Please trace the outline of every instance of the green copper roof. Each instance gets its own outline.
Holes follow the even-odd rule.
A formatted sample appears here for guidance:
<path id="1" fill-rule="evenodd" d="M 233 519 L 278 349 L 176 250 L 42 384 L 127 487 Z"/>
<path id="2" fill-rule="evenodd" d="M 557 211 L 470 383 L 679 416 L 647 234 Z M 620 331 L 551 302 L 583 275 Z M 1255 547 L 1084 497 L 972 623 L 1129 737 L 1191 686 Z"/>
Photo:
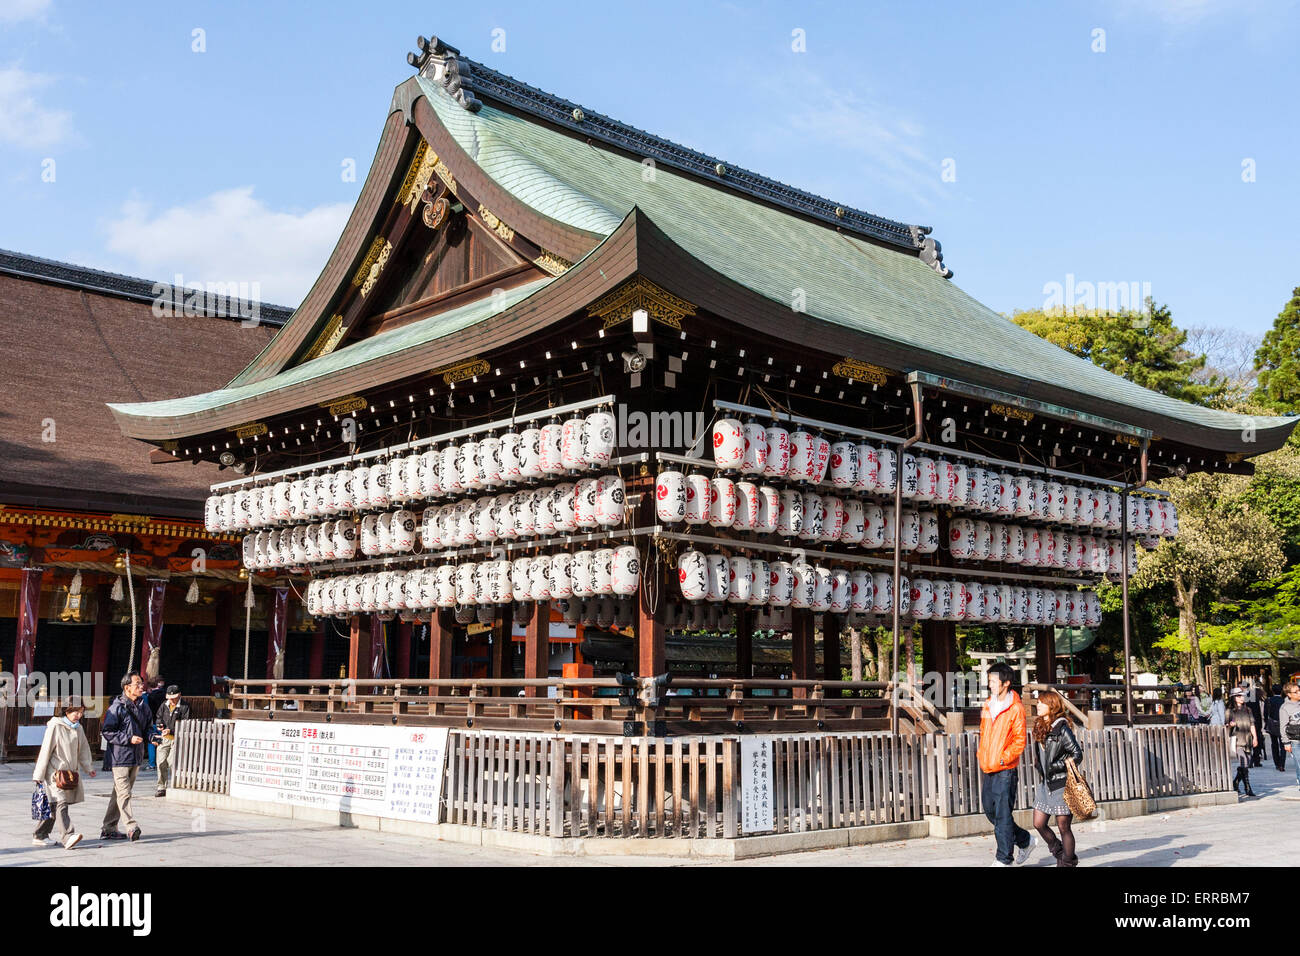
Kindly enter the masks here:
<path id="1" fill-rule="evenodd" d="M 434 82 L 422 76 L 418 81 L 443 125 L 481 168 L 503 188 L 539 212 L 574 227 L 607 235 L 637 206 L 676 243 L 705 264 L 771 300 L 788 305 L 802 291 L 807 315 L 905 345 L 1204 427 L 1241 432 L 1247 420 L 1235 414 L 1188 404 L 1139 386 L 1049 343 L 975 300 L 914 256 L 865 241 L 661 166 L 651 174 L 643 163 L 485 103 L 476 113 L 465 109 Z M 1254 427 L 1261 431 L 1295 421 L 1289 417 L 1254 418 Z"/>
<path id="2" fill-rule="evenodd" d="M 340 370 L 354 368 L 374 360 L 418 347 L 490 318 L 530 296 L 553 280 L 547 277 L 493 295 L 390 331 L 371 336 L 261 381 L 175 399 L 146 403 L 109 404 L 116 414 L 135 416 L 176 416 L 208 411 L 290 386 L 323 379 Z"/>

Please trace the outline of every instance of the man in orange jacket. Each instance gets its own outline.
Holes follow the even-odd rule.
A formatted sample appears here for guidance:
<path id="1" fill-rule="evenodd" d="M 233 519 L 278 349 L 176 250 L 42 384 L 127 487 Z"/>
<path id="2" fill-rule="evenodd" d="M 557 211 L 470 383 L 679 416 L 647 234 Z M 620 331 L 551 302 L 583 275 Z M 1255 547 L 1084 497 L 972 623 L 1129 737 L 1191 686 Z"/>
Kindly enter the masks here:
<path id="1" fill-rule="evenodd" d="M 1037 842 L 1034 836 L 1014 822 L 1013 812 L 1018 784 L 1018 766 L 1026 744 L 1026 729 L 1024 709 L 1020 697 L 1011 687 L 1013 672 L 1007 664 L 999 662 L 990 668 L 988 676 L 989 697 L 981 708 L 978 760 L 982 775 L 981 800 L 986 816 L 994 826 L 997 850 L 994 866 L 1011 866 L 1013 861 L 1021 865 L 1028 859 Z"/>

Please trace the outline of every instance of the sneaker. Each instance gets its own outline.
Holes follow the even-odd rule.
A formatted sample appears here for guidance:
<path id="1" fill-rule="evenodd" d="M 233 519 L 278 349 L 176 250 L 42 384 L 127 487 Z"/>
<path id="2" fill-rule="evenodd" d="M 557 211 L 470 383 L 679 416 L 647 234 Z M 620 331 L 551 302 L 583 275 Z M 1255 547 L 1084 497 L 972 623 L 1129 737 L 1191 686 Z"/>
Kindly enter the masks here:
<path id="1" fill-rule="evenodd" d="M 128 831 L 127 837 L 131 842 L 135 842 L 139 840 L 142 834 L 140 828 L 136 827 Z"/>
<path id="2" fill-rule="evenodd" d="M 47 839 L 33 837 L 32 842 L 32 846 L 46 846 L 48 842 Z"/>
<path id="3" fill-rule="evenodd" d="M 1010 863 L 1004 863 L 995 859 L 989 866 L 996 867 L 1010 867 L 1013 865 Z"/>
<path id="4" fill-rule="evenodd" d="M 82 839 L 82 835 L 79 833 L 74 833 L 68 835 L 63 842 L 64 849 L 72 849 L 80 843 Z"/>
<path id="5" fill-rule="evenodd" d="M 1031 834 L 1029 843 L 1025 847 L 1017 849 L 1016 854 L 1015 861 L 1017 865 L 1022 865 L 1027 861 L 1037 847 L 1039 840 L 1035 835 Z"/>
<path id="6" fill-rule="evenodd" d="M 112 831 L 101 831 L 100 838 L 102 840 L 122 840 L 127 838 L 127 835 L 117 830 Z"/>
<path id="7" fill-rule="evenodd" d="M 165 797 L 166 793 L 166 788 L 158 788 L 155 792 L 155 797 L 158 798 Z"/>

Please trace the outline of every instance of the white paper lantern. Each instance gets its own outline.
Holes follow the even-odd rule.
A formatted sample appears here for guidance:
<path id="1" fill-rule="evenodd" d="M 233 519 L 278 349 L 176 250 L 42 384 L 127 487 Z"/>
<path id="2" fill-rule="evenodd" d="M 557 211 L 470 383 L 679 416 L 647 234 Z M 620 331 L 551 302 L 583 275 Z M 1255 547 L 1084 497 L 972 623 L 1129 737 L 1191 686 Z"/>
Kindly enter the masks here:
<path id="1" fill-rule="evenodd" d="M 711 483 L 708 477 L 697 472 L 686 476 L 685 520 L 688 525 L 702 525 L 708 522 L 710 508 L 711 490 Z"/>
<path id="2" fill-rule="evenodd" d="M 787 430 L 777 425 L 771 425 L 764 430 L 768 449 L 767 460 L 764 465 L 763 473 L 766 477 L 775 478 L 785 478 L 790 470 L 791 450 L 790 434 Z"/>
<path id="3" fill-rule="evenodd" d="M 721 468 L 738 468 L 744 460 L 745 444 L 744 424 L 735 419 L 723 418 L 714 423 L 712 434 L 712 451 L 715 464 Z"/>

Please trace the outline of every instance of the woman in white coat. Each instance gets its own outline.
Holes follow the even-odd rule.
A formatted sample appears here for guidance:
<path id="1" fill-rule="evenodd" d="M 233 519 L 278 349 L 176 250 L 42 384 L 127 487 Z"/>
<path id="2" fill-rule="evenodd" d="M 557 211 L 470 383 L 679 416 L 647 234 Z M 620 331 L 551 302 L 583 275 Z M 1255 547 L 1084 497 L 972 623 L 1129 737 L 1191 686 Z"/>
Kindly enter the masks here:
<path id="1" fill-rule="evenodd" d="M 65 707 L 63 715 L 51 718 L 47 725 L 41 749 L 33 771 L 33 780 L 44 784 L 53 816 L 39 823 L 33 837 L 33 845 L 45 845 L 57 820 L 62 845 L 68 849 L 75 847 L 83 838 L 72 826 L 68 807 L 73 804 L 83 802 L 85 798 L 82 778 L 97 776 L 91 764 L 91 749 L 81 722 L 86 708 L 79 698 L 71 698 Z M 60 770 L 76 774 L 75 785 L 68 789 L 59 789 L 55 779 Z"/>

